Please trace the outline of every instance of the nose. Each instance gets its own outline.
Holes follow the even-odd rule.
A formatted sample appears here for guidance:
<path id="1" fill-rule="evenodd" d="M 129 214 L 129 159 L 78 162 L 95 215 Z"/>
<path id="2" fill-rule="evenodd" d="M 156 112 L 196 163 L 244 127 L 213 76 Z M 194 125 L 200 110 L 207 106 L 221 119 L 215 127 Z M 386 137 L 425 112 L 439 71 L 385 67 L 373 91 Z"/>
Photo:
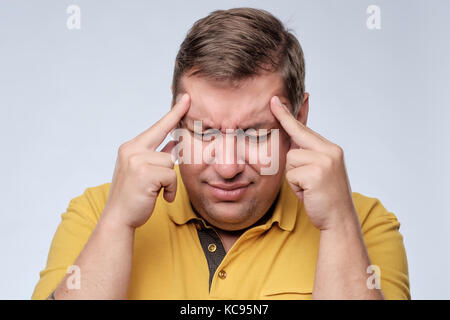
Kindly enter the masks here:
<path id="1" fill-rule="evenodd" d="M 221 141 L 217 141 L 214 151 L 214 155 L 215 159 L 213 165 L 217 173 L 224 179 L 231 179 L 243 172 L 245 168 L 245 154 L 243 154 L 242 150 L 238 144 L 236 135 L 232 133 L 231 134 L 222 134 Z"/>

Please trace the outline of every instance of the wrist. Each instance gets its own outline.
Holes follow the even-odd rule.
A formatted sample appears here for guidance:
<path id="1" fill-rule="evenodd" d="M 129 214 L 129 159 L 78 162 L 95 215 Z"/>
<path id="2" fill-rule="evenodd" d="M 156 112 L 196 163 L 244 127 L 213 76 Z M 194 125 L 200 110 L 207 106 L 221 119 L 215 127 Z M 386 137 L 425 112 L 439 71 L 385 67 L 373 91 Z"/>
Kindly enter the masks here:
<path id="1" fill-rule="evenodd" d="M 330 220 L 324 227 L 320 229 L 321 233 L 325 232 L 330 233 L 338 233 L 343 234 L 354 231 L 360 231 L 360 225 L 358 215 L 355 208 L 351 208 L 340 210 L 334 212 L 330 212 Z"/>
<path id="2" fill-rule="evenodd" d="M 100 217 L 98 225 L 103 229 L 104 229 L 114 234 L 121 233 L 130 233 L 134 234 L 136 228 L 125 223 L 116 217 L 120 216 L 119 214 L 115 214 L 114 215 L 113 210 L 108 209 L 105 209 Z"/>

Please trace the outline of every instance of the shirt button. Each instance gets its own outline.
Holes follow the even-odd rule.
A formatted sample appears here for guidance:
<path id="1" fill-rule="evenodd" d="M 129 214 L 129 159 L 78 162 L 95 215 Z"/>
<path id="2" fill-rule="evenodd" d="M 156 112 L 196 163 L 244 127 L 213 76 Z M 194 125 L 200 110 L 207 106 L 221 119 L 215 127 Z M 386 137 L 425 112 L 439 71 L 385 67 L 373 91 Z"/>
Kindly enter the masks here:
<path id="1" fill-rule="evenodd" d="M 213 243 L 212 243 L 208 245 L 208 250 L 211 252 L 215 252 L 217 248 L 217 246 Z"/>
<path id="2" fill-rule="evenodd" d="M 224 279 L 225 279 L 227 275 L 225 271 L 223 270 L 221 270 L 218 274 L 219 278 Z"/>

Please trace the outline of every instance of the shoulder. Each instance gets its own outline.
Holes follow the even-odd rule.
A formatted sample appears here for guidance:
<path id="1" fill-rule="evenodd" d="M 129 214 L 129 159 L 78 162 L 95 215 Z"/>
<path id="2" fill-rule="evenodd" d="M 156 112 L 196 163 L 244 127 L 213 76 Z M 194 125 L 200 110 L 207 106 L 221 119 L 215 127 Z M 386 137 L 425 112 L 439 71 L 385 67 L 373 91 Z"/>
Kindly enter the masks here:
<path id="1" fill-rule="evenodd" d="M 361 230 L 368 253 L 370 257 L 371 265 L 379 266 L 381 274 L 381 285 L 385 299 L 411 299 L 409 287 L 408 265 L 406 252 L 403 240 L 403 236 L 400 232 L 400 222 L 394 214 L 385 208 L 379 199 L 365 196 L 359 193 L 353 193 L 353 198 L 360 222 L 361 226 Z"/>
<path id="2" fill-rule="evenodd" d="M 71 213 L 80 214 L 84 215 L 85 217 L 93 220 L 92 222 L 96 223 L 98 220 L 104 208 L 107 199 L 109 194 L 110 187 L 110 183 L 108 182 L 95 186 L 87 187 L 82 194 L 75 197 L 70 201 L 69 206 L 65 214 Z"/>
<path id="3" fill-rule="evenodd" d="M 396 224 L 400 225 L 398 220 L 395 214 L 386 209 L 385 207 L 379 199 L 374 197 L 370 197 L 357 192 L 352 193 L 353 200 L 362 228 L 364 229 L 368 227 L 374 223 L 382 221 L 389 222 Z"/>

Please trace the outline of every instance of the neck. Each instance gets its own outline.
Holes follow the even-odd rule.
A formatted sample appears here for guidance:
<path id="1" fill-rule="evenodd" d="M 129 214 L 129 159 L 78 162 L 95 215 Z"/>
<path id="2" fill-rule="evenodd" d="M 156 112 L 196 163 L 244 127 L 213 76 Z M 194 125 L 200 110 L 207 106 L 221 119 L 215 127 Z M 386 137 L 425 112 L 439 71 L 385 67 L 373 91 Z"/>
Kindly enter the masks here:
<path id="1" fill-rule="evenodd" d="M 233 230 L 231 231 L 227 230 L 223 230 L 219 228 L 212 226 L 215 230 L 221 239 L 225 250 L 227 252 L 243 233 L 248 230 L 259 225 L 263 225 L 269 220 L 273 213 L 275 206 L 277 202 L 278 196 L 277 197 L 270 207 L 266 212 L 257 222 L 250 226 L 246 228 L 239 230 Z"/>

